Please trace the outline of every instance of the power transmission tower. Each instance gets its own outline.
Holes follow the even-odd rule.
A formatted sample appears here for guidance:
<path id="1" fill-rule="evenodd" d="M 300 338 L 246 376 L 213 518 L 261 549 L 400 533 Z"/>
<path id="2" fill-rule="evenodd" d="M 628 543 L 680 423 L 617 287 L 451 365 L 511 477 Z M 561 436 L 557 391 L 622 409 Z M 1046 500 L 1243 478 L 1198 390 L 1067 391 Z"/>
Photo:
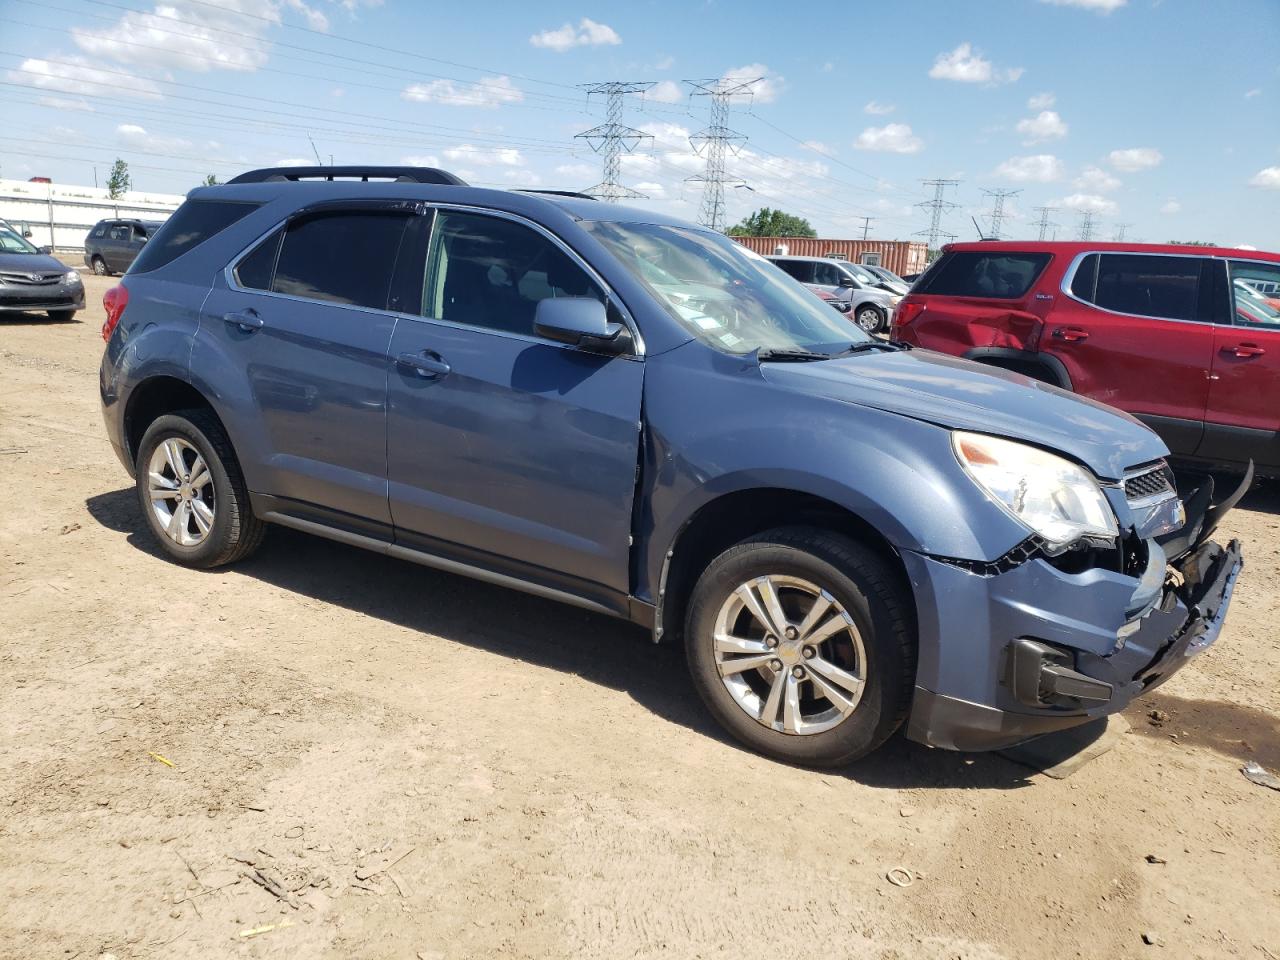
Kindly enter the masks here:
<path id="1" fill-rule="evenodd" d="M 1095 226 L 1094 212 L 1088 210 L 1080 211 L 1080 218 L 1078 232 L 1078 239 L 1085 241 L 1092 239 L 1093 233 Z"/>
<path id="2" fill-rule="evenodd" d="M 1125 239 L 1126 230 L 1134 224 L 1131 223 L 1120 223 L 1116 225 L 1116 230 L 1113 239 L 1116 242 L 1123 242 Z"/>
<path id="3" fill-rule="evenodd" d="M 631 153 L 646 139 L 653 139 L 650 135 L 621 123 L 625 95 L 642 92 L 653 86 L 653 82 L 614 82 L 581 85 L 589 95 L 604 94 L 607 99 L 607 118 L 605 123 L 576 135 L 574 139 L 584 139 L 603 159 L 603 180 L 583 192 L 608 202 L 616 202 L 620 199 L 644 199 L 645 195 L 620 184 L 621 156 L 623 152 Z"/>
<path id="4" fill-rule="evenodd" d="M 982 193 L 993 198 L 993 208 L 988 218 L 990 223 L 989 232 L 989 239 L 1001 240 L 1001 230 L 1004 217 L 1004 201 L 1019 194 L 1022 190 L 992 189 L 984 189 Z"/>
<path id="5" fill-rule="evenodd" d="M 697 155 L 705 157 L 706 165 L 704 174 L 689 177 L 686 182 L 703 183 L 703 191 L 699 219 L 702 225 L 717 231 L 723 230 L 725 209 L 724 191 L 727 184 L 739 184 L 744 182 L 737 178 L 727 178 L 725 172 L 725 155 L 727 150 L 736 152 L 747 137 L 730 129 L 727 123 L 732 98 L 750 95 L 752 87 L 762 78 L 745 79 L 725 78 L 712 80 L 686 81 L 692 89 L 691 96 L 709 96 L 711 104 L 710 125 L 689 139 Z"/>
<path id="6" fill-rule="evenodd" d="M 1043 206 L 1033 208 L 1036 212 L 1040 213 L 1040 219 L 1032 225 L 1039 228 L 1038 240 L 1044 241 L 1050 229 L 1058 227 L 1058 223 L 1049 220 L 1049 214 L 1058 211 L 1056 207 Z"/>
<path id="7" fill-rule="evenodd" d="M 921 235 L 926 236 L 928 249 L 935 251 L 938 247 L 938 240 L 944 236 L 954 239 L 955 234 L 945 234 L 941 228 L 942 215 L 945 211 L 956 208 L 957 204 L 944 200 L 945 191 L 948 186 L 958 186 L 961 181 L 952 179 L 922 180 L 923 185 L 935 187 L 934 200 L 921 202 L 915 205 L 932 210 L 930 227 L 926 230 L 917 231 L 915 235 Z"/>
<path id="8" fill-rule="evenodd" d="M 855 218 L 863 220 L 864 224 L 862 235 L 862 240 L 865 241 L 868 239 L 869 227 L 870 224 L 875 218 L 868 216 L 863 216 Z"/>

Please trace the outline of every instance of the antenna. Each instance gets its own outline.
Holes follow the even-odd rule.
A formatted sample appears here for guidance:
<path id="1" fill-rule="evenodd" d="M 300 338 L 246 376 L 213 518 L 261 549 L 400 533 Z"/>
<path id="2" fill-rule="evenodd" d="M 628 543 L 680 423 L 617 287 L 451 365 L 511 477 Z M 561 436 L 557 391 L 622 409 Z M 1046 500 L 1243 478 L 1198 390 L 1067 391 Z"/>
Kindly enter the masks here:
<path id="1" fill-rule="evenodd" d="M 982 193 L 993 198 L 993 208 L 989 215 L 990 227 L 990 235 L 989 239 L 998 240 L 1002 238 L 1001 228 L 1004 217 L 1004 203 L 1005 199 L 1018 195 L 1022 190 L 994 189 L 985 189 Z"/>
<path id="2" fill-rule="evenodd" d="M 727 184 L 737 185 L 743 182 L 738 178 L 727 178 L 725 172 L 725 150 L 736 152 L 747 139 L 727 126 L 731 98 L 751 95 L 752 86 L 764 78 L 759 77 L 743 80 L 728 78 L 709 80 L 686 81 L 692 88 L 691 96 L 709 96 L 711 104 L 710 125 L 690 138 L 690 142 L 697 154 L 706 158 L 705 173 L 687 178 L 686 182 L 699 182 L 704 185 L 699 220 L 702 225 L 717 231 L 723 230 L 725 209 L 724 191 Z"/>
<path id="3" fill-rule="evenodd" d="M 574 139 L 584 139 L 603 159 L 603 180 L 582 192 L 608 202 L 616 202 L 620 199 L 643 199 L 647 196 L 620 184 L 622 152 L 632 153 L 645 139 L 653 139 L 650 135 L 621 123 L 625 95 L 644 91 L 654 86 L 654 82 L 632 82 L 613 81 L 581 85 L 588 95 L 602 94 L 607 97 L 607 122 L 576 135 Z"/>
<path id="4" fill-rule="evenodd" d="M 1078 239 L 1085 241 L 1092 239 L 1094 229 L 1096 225 L 1094 212 L 1090 210 L 1084 210 L 1079 212 L 1080 218 L 1078 230 Z"/>
<path id="5" fill-rule="evenodd" d="M 980 226 L 975 217 L 971 215 L 971 220 L 973 223 L 979 240 L 996 239 L 995 237 L 989 238 L 984 235 Z"/>
<path id="6" fill-rule="evenodd" d="M 306 135 L 311 146 L 317 162 L 317 166 L 322 166 L 323 162 L 313 140 L 308 132 Z"/>
<path id="7" fill-rule="evenodd" d="M 1057 211 L 1059 208 L 1048 206 L 1034 207 L 1035 212 L 1040 213 L 1040 219 L 1033 224 L 1039 229 L 1038 241 L 1044 241 L 1050 229 L 1061 225 L 1049 220 L 1049 214 Z"/>
<path id="8" fill-rule="evenodd" d="M 927 237 L 927 247 L 932 250 L 938 248 L 938 241 L 942 236 L 954 239 L 954 234 L 944 233 L 941 228 L 942 215 L 945 211 L 956 208 L 957 204 L 944 200 L 945 189 L 950 186 L 958 186 L 961 181 L 952 179 L 921 180 L 924 186 L 933 186 L 935 190 L 933 201 L 920 202 L 916 205 L 932 211 L 930 227 L 926 230 L 917 231 L 915 235 L 922 235 Z"/>

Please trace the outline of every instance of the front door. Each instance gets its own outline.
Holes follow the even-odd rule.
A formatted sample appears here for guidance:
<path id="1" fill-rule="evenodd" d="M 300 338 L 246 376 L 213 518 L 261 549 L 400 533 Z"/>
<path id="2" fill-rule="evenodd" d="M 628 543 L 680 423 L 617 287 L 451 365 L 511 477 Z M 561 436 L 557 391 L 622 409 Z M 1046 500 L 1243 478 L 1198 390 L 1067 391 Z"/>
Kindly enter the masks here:
<path id="1" fill-rule="evenodd" d="M 539 229 L 504 217 L 443 209 L 438 211 L 427 260 L 421 318 L 400 320 L 392 341 L 387 444 L 391 504 L 398 542 L 573 592 L 591 593 L 588 583 L 624 596 L 628 591 L 631 515 L 639 452 L 643 363 L 639 358 L 601 356 L 535 336 L 532 323 L 538 301 L 552 296 L 606 296 L 580 264 Z"/>
<path id="2" fill-rule="evenodd" d="M 423 219 L 383 209 L 350 208 L 300 216 L 267 238 L 235 265 L 233 286 L 220 278 L 205 303 L 192 368 L 198 374 L 220 364 L 217 380 L 228 383 L 227 369 L 243 371 L 241 387 L 222 397 L 251 490 L 278 498 L 276 509 L 375 535 L 390 536 L 386 467 L 386 400 L 389 347 L 397 317 L 389 308 L 394 267 L 407 226 Z"/>

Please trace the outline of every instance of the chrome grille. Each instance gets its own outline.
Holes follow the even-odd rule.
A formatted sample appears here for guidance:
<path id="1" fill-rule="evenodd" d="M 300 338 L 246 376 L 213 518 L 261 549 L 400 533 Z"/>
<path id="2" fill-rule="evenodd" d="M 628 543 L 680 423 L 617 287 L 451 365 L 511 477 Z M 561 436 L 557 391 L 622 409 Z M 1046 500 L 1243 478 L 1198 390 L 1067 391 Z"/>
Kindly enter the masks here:
<path id="1" fill-rule="evenodd" d="M 1139 501 L 1172 493 L 1175 489 L 1172 472 L 1166 464 L 1162 463 L 1154 467 L 1126 477 L 1124 483 L 1126 498 L 1130 501 Z"/>
<path id="2" fill-rule="evenodd" d="M 10 272 L 0 272 L 0 281 L 9 284 L 24 286 L 45 285 L 55 284 L 59 282 L 66 271 L 58 272 L 42 272 L 37 271 L 28 273 Z"/>

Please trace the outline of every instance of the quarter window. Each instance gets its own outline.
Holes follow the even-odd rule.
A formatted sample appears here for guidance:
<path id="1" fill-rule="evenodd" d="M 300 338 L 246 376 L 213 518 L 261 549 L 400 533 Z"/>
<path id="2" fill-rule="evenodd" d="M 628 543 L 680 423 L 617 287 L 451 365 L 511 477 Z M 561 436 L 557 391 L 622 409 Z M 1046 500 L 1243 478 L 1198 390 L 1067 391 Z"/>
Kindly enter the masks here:
<path id="1" fill-rule="evenodd" d="M 957 251 L 949 254 L 926 274 L 917 293 L 937 295 L 1002 299 L 1017 299 L 1025 295 L 1049 262 L 1051 255 L 1042 253 L 1015 253 L 975 251 Z"/>
<path id="2" fill-rule="evenodd" d="M 121 225 L 112 227 L 110 235 L 110 239 L 117 241 L 126 241 L 129 239 L 130 229 L 128 226 Z"/>
<path id="3" fill-rule="evenodd" d="M 786 273 L 798 281 L 804 283 L 814 283 L 814 266 L 811 261 L 793 260 L 776 260 L 772 262 Z"/>
<path id="4" fill-rule="evenodd" d="M 281 244 L 270 289 L 274 292 L 304 298 L 381 310 L 385 309 L 403 233 L 409 218 L 399 213 L 365 212 L 343 212 L 304 217 L 290 223 Z M 263 260 L 256 260 L 249 268 L 249 279 L 262 279 Z M 250 257 L 255 257 L 262 251 L 260 246 Z"/>
<path id="5" fill-rule="evenodd" d="M 1231 261 L 1228 266 L 1234 305 L 1234 322 L 1239 325 L 1280 329 L 1280 264 L 1251 261 Z"/>
<path id="6" fill-rule="evenodd" d="M 284 229 L 278 229 L 263 241 L 239 262 L 234 271 L 236 280 L 241 287 L 265 291 L 271 289 L 280 242 L 284 233 Z"/>
<path id="7" fill-rule="evenodd" d="M 1086 299 L 1100 307 L 1121 313 L 1157 318 L 1181 320 L 1197 320 L 1201 288 L 1202 258 L 1127 254 L 1099 254 L 1094 296 Z"/>
<path id="8" fill-rule="evenodd" d="M 187 200 L 159 227 L 140 253 L 131 268 L 130 273 L 143 273 L 162 267 L 255 210 L 260 204 L 247 202 Z M 121 226 L 112 230 L 112 239 L 128 240 L 129 226 Z M 124 231 L 119 238 L 116 234 L 117 230 Z"/>
<path id="9" fill-rule="evenodd" d="M 499 217 L 441 211 L 438 215 L 428 256 L 421 313 L 428 318 L 506 332 L 532 335 L 537 304 L 544 299 L 556 297 L 592 297 L 605 303 L 605 295 L 587 273 L 556 245 L 532 229 Z"/>

